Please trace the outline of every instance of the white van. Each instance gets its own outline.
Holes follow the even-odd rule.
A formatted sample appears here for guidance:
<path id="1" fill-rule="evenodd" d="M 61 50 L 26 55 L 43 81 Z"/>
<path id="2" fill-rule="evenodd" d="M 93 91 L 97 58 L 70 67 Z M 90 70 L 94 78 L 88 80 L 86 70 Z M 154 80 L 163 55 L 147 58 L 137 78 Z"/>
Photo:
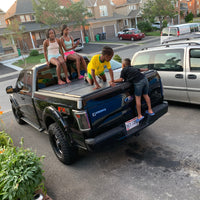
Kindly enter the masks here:
<path id="1" fill-rule="evenodd" d="M 189 36 L 189 38 L 191 34 L 196 33 L 200 31 L 199 27 L 199 23 L 189 23 L 185 24 L 173 25 L 165 28 L 164 27 L 161 33 L 161 44 L 166 43 L 164 42 L 169 42 L 171 40 L 175 40 L 179 38 L 185 38 Z"/>

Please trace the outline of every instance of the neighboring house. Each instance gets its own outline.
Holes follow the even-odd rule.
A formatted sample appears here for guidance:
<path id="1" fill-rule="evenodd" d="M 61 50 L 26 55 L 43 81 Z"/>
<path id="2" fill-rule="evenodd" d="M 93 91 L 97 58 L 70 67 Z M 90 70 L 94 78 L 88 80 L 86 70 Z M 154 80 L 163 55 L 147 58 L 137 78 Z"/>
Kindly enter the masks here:
<path id="1" fill-rule="evenodd" d="M 16 39 L 15 43 L 17 46 L 17 48 L 19 48 L 23 51 L 29 51 L 30 49 L 34 49 L 39 47 L 39 46 L 43 44 L 44 39 L 46 38 L 45 34 L 45 30 L 49 27 L 40 23 L 36 23 L 36 19 L 35 19 L 33 7 L 32 2 L 32 0 L 16 0 L 15 2 L 6 13 L 5 18 L 7 25 L 11 24 L 11 22 L 15 20 L 19 21 L 21 25 L 20 24 L 21 28 L 23 25 L 24 30 L 23 37 L 20 39 Z"/>
<path id="2" fill-rule="evenodd" d="M 200 10 L 200 0 L 185 0 L 188 5 L 188 13 L 192 12 L 195 18 L 198 14 L 199 16 Z"/>
<path id="3" fill-rule="evenodd" d="M 36 20 L 35 16 L 35 12 L 33 8 L 32 0 L 16 0 L 15 2 L 10 8 L 7 12 L 5 18 L 7 25 L 11 23 L 13 20 L 17 20 L 21 23 L 20 27 L 24 29 L 23 37 L 24 38 L 15 40 L 15 44 L 17 45 L 17 48 L 19 48 L 23 51 L 28 51 L 32 49 L 41 49 L 43 44 L 43 42 L 46 38 L 46 30 L 50 27 L 41 23 L 37 23 Z M 76 37 L 82 38 L 82 32 L 79 27 L 75 29 L 71 28 L 74 30 L 71 33 L 75 39 Z M 59 0 L 59 4 L 62 6 L 68 6 L 71 2 L 71 0 Z M 60 32 L 57 32 L 57 37 L 60 37 Z"/>
<path id="4" fill-rule="evenodd" d="M 117 34 L 117 20 L 121 18 L 121 16 L 114 13 L 115 6 L 111 0 L 84 0 L 84 5 L 92 15 L 92 17 L 89 17 L 88 20 L 89 25 L 90 26 L 86 27 L 87 33 L 90 38 L 90 40 L 94 41 L 96 37 L 97 33 L 98 34 L 102 35 L 103 32 L 105 37 L 106 35 L 106 38 L 112 38 L 116 36 Z M 80 1 L 78 0 L 74 0 L 74 2 Z"/>
<path id="5" fill-rule="evenodd" d="M 128 27 L 137 28 L 137 24 L 138 18 L 141 19 L 141 15 L 140 8 L 142 5 L 142 0 L 113 0 L 113 3 L 116 5 L 115 12 L 120 15 L 123 16 L 120 20 L 117 21 L 117 29 L 120 31 L 125 28 L 130 28 Z"/>
<path id="6" fill-rule="evenodd" d="M 17 50 L 14 44 L 14 41 L 12 41 L 12 37 L 11 36 L 11 40 L 7 37 L 5 37 L 6 31 L 7 31 L 6 28 L 7 27 L 5 21 L 5 12 L 3 12 L 0 8 L 0 60 L 4 60 L 18 55 Z"/>

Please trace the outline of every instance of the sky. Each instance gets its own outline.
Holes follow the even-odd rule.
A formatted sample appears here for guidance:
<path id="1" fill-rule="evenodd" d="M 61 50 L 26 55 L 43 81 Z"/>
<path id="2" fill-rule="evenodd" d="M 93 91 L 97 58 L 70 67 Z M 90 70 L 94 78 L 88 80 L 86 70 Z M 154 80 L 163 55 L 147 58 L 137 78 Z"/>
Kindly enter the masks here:
<path id="1" fill-rule="evenodd" d="M 13 4 L 16 0 L 0 0 L 0 10 L 1 8 L 4 12 L 8 12 L 7 11 Z"/>

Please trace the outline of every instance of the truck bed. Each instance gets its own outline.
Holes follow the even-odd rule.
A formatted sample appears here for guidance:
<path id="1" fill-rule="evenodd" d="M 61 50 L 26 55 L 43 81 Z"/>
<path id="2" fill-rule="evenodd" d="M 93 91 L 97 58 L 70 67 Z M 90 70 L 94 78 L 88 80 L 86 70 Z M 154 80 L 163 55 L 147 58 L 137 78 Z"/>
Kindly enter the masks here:
<path id="1" fill-rule="evenodd" d="M 58 85 L 58 84 L 50 86 L 40 89 L 38 90 L 45 92 L 45 91 L 59 93 L 71 95 L 79 97 L 87 96 L 89 94 L 94 93 L 94 94 L 100 91 L 105 89 L 106 88 L 110 87 L 109 83 L 110 79 L 110 76 L 108 72 L 105 72 L 107 78 L 107 82 L 104 82 L 98 78 L 97 79 L 101 87 L 101 88 L 97 90 L 93 90 L 94 86 L 93 84 L 92 86 L 85 82 L 82 78 L 82 80 L 75 79 L 77 80 L 71 80 L 73 81 L 69 84 L 62 85 Z M 115 72 L 114 75 L 115 79 L 119 77 L 120 72 Z"/>

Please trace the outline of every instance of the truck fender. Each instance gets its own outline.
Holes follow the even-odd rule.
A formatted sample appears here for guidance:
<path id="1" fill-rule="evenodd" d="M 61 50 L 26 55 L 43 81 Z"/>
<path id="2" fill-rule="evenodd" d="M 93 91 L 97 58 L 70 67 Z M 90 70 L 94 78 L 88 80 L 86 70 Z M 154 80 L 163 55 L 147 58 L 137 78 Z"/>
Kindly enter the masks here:
<path id="1" fill-rule="evenodd" d="M 19 106 L 17 102 L 13 97 L 13 95 L 10 95 L 9 98 L 12 105 L 13 107 L 14 105 L 15 109 L 19 109 Z"/>
<path id="2" fill-rule="evenodd" d="M 45 108 L 42 115 L 43 122 L 45 123 L 46 129 L 47 131 L 48 129 L 48 128 L 51 124 L 56 122 L 60 127 L 62 130 L 62 131 L 66 133 L 68 131 L 68 127 L 69 127 L 66 121 L 67 120 L 64 120 L 60 113 L 56 110 L 56 108 L 52 106 L 49 106 Z"/>

